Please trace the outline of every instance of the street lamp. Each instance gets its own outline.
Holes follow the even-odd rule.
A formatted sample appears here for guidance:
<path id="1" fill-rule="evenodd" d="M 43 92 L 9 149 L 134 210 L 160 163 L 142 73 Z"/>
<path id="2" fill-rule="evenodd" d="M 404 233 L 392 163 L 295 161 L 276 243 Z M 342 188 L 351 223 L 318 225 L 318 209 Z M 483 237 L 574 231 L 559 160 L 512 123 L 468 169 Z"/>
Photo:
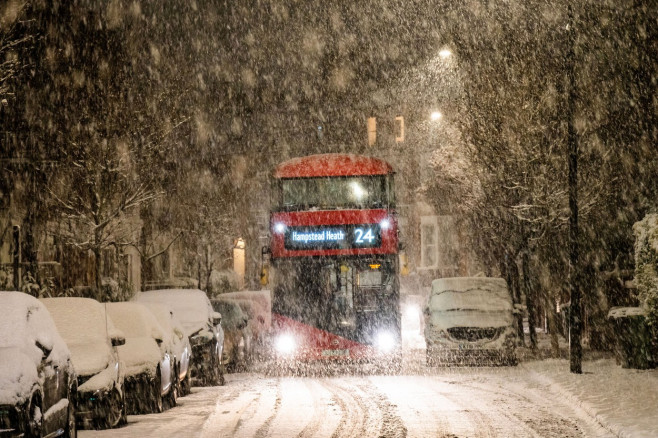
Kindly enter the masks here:
<path id="1" fill-rule="evenodd" d="M 569 326 L 570 367 L 571 373 L 582 374 L 582 324 L 581 295 L 580 284 L 582 277 L 579 255 L 578 196 L 578 162 L 579 154 L 578 139 L 574 121 L 576 93 L 575 66 L 575 46 L 574 19 L 571 4 L 568 4 L 568 39 L 569 45 L 566 60 L 567 75 L 569 83 L 567 110 L 568 175 L 568 194 L 570 215 L 569 220 L 569 273 L 570 303 Z"/>
<path id="2" fill-rule="evenodd" d="M 433 111 L 435 112 L 432 112 L 430 117 L 432 121 L 436 121 L 442 119 L 443 116 L 441 112 L 437 111 Z"/>
<path id="3" fill-rule="evenodd" d="M 445 59 L 451 56 L 452 54 L 452 52 L 448 49 L 443 49 L 439 52 L 439 56 L 444 59 Z"/>

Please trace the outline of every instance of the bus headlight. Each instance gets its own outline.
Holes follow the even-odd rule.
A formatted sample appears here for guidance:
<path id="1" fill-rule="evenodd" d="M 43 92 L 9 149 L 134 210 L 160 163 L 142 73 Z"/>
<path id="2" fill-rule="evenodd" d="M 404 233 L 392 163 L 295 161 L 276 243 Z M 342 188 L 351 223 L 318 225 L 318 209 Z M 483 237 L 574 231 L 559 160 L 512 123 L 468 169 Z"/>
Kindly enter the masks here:
<path id="1" fill-rule="evenodd" d="M 396 342 L 395 338 L 392 333 L 386 331 L 382 331 L 377 334 L 376 339 L 376 348 L 381 352 L 386 353 L 390 353 L 396 347 Z"/>
<path id="2" fill-rule="evenodd" d="M 387 230 L 391 228 L 391 223 L 390 219 L 386 218 L 380 221 L 380 226 L 381 230 Z"/>
<path id="3" fill-rule="evenodd" d="M 414 320 L 418 318 L 419 318 L 420 312 L 420 308 L 416 305 L 410 304 L 405 307 L 404 314 L 407 320 Z"/>
<path id="4" fill-rule="evenodd" d="M 282 334 L 276 338 L 274 346 L 276 350 L 279 354 L 288 355 L 294 352 L 296 348 L 296 344 L 295 340 L 292 335 L 286 334 Z"/>

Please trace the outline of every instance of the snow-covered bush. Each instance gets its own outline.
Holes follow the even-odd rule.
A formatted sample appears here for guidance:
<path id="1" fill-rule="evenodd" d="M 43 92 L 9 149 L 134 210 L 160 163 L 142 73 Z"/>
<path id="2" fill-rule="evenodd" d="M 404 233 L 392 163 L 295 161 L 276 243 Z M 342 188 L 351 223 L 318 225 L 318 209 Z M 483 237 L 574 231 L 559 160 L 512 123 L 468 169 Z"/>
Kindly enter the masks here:
<path id="1" fill-rule="evenodd" d="M 102 291 L 103 301 L 109 301 L 113 302 L 122 301 L 127 301 L 132 297 L 133 293 L 129 286 L 125 283 L 121 282 L 109 277 L 103 277 L 101 282 L 102 286 Z"/>
<path id="2" fill-rule="evenodd" d="M 647 310 L 647 317 L 649 325 L 658 328 L 658 214 L 649 214 L 641 221 L 634 224 L 633 228 L 636 239 L 635 244 L 635 281 L 641 306 Z"/>
<path id="3" fill-rule="evenodd" d="M 223 271 L 212 270 L 209 280 L 210 284 L 209 290 L 212 291 L 213 296 L 215 296 L 229 292 L 233 292 L 238 290 L 238 278 L 236 273 L 231 270 L 221 270 Z"/>
<path id="4" fill-rule="evenodd" d="M 0 266 L 0 290 L 5 290 L 9 291 L 14 289 L 13 279 L 13 275 L 9 267 L 4 266 Z"/>

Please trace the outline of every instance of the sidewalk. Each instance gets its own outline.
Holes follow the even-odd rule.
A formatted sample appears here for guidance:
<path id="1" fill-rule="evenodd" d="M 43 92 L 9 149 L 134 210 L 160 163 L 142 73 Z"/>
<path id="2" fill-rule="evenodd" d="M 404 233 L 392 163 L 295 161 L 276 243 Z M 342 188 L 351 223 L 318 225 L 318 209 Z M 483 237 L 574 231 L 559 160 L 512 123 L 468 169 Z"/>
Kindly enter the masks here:
<path id="1" fill-rule="evenodd" d="M 525 362 L 520 365 L 528 370 L 537 381 L 548 386 L 551 391 L 558 393 L 598 420 L 601 425 L 617 436 L 625 438 L 629 437 L 640 438 L 658 437 L 658 369 L 646 370 L 623 369 L 611 358 L 592 360 L 583 360 L 583 375 L 569 373 L 569 361 L 565 359 L 549 359 Z"/>

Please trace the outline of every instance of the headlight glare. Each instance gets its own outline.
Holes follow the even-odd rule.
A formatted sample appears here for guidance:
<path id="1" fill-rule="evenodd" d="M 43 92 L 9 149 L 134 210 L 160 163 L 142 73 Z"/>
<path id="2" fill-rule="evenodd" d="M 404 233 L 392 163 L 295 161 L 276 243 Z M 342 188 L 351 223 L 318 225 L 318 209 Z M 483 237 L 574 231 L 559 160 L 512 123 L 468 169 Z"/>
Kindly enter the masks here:
<path id="1" fill-rule="evenodd" d="M 384 353 L 388 353 L 392 352 L 396 345 L 396 340 L 392 333 L 386 331 L 382 331 L 377 334 L 376 339 L 376 346 L 379 351 Z"/>
<path id="2" fill-rule="evenodd" d="M 289 334 L 282 334 L 276 338 L 275 343 L 275 347 L 276 351 L 280 354 L 287 355 L 291 354 L 295 351 L 296 347 L 296 343 L 294 337 Z"/>

